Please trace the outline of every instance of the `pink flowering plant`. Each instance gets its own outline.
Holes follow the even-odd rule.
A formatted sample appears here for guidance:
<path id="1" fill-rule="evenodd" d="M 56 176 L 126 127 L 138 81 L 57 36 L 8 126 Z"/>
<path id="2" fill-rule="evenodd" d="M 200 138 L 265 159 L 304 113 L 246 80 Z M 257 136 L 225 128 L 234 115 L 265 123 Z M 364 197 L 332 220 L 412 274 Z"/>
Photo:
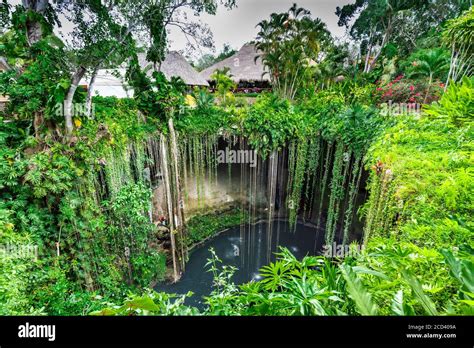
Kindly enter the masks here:
<path id="1" fill-rule="evenodd" d="M 434 83 L 429 87 L 427 81 L 407 79 L 402 75 L 398 75 L 395 79 L 385 84 L 377 83 L 376 94 L 376 98 L 379 104 L 390 103 L 420 104 L 424 103 L 429 104 L 434 101 L 438 100 L 444 87 L 444 83 Z"/>

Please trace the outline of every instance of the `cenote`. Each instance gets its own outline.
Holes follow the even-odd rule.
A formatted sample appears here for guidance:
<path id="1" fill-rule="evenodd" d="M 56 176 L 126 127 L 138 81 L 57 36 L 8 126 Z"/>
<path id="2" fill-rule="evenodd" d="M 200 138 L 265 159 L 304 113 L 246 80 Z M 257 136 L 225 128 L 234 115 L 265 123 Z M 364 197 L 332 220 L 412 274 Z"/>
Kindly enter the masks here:
<path id="1" fill-rule="evenodd" d="M 186 265 L 186 271 L 178 282 L 159 285 L 154 289 L 171 293 L 182 294 L 192 291 L 194 295 L 186 300 L 186 302 L 199 308 L 203 306 L 202 297 L 210 294 L 212 290 L 213 276 L 206 265 L 211 255 L 209 248 L 213 249 L 223 264 L 237 268 L 231 280 L 236 284 L 241 284 L 251 281 L 257 281 L 261 279 L 259 272 L 260 268 L 275 260 L 280 247 L 286 247 L 296 258 L 301 259 L 307 255 L 315 255 L 321 252 L 324 241 L 324 230 L 316 228 L 313 224 L 299 222 L 292 228 L 287 220 L 274 220 L 270 223 L 265 221 L 233 227 L 220 232 L 213 238 L 192 250 L 189 256 L 189 260 Z"/>
<path id="2" fill-rule="evenodd" d="M 471 1 L 411 1 L 353 0 L 332 10 L 345 37 L 335 38 L 334 26 L 324 24 L 324 11 L 313 4 L 313 13 L 290 1 L 287 11 L 266 15 L 251 23 L 255 37 L 233 38 L 220 49 L 213 47 L 213 24 L 229 25 L 225 20 L 205 22 L 222 7 L 231 10 L 245 0 L 141 1 L 137 2 L 105 1 L 0 0 L 0 315 L 25 316 L 105 315 L 214 316 L 355 316 L 474 315 L 474 155 L 474 86 L 473 43 L 474 9 Z M 197 343 L 203 334 L 172 335 L 165 331 L 170 324 L 180 330 L 179 323 L 159 321 L 160 341 Z M 124 339 L 125 335 L 103 332 L 104 339 Z M 244 33 L 249 18 L 234 21 Z M 217 345 L 215 325 L 205 330 Z M 137 336 L 128 330 L 126 335 L 134 344 Z M 267 335 L 260 335 L 263 343 L 272 344 Z M 238 330 L 233 323 L 223 334 Z M 181 33 L 189 40 L 175 39 Z M 354 335 L 346 335 L 348 345 Z"/>
<path id="3" fill-rule="evenodd" d="M 245 139 L 212 139 L 211 144 L 206 144 L 209 140 L 191 139 L 181 145 L 182 158 L 187 158 L 182 170 L 186 174 L 182 184 L 185 189 L 185 210 L 195 216 L 214 216 L 221 219 L 237 208 L 243 214 L 239 223 L 213 231 L 203 239 L 201 235 L 195 243 L 187 243 L 190 251 L 183 253 L 184 261 L 178 275 L 156 286 L 155 290 L 186 295 L 190 290 L 194 295 L 185 301 L 197 307 L 203 307 L 203 296 L 209 296 L 213 287 L 213 275 L 208 264 L 213 249 L 223 264 L 237 268 L 231 280 L 236 285 L 261 279 L 259 269 L 275 260 L 281 248 L 287 248 L 298 260 L 307 255 L 320 255 L 323 248 L 333 244 L 347 245 L 353 242 L 362 243 L 363 222 L 357 211 L 365 201 L 367 193 L 364 186 L 367 175 L 361 166 L 361 160 L 342 145 L 318 139 L 304 144 L 292 144 L 266 157 L 256 156 L 256 165 L 252 166 L 247 163 L 215 163 L 209 162 L 219 150 L 228 149 L 248 150 Z M 193 225 L 193 216 L 188 221 L 188 227 Z M 208 149 L 208 155 L 203 149 Z"/>

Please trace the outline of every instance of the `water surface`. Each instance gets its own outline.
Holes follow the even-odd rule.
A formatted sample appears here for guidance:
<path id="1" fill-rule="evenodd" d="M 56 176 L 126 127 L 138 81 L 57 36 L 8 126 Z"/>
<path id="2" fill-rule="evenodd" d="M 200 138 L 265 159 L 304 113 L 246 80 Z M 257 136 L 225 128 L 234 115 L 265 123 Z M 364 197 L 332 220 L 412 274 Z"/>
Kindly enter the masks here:
<path id="1" fill-rule="evenodd" d="M 275 260 L 275 252 L 279 251 L 279 246 L 287 247 L 298 259 L 302 259 L 305 255 L 316 255 L 322 248 L 324 241 L 324 231 L 319 231 L 312 225 L 297 224 L 295 228 L 290 228 L 288 222 L 276 220 L 270 224 L 263 222 L 250 225 L 238 226 L 225 231 L 191 251 L 185 272 L 176 284 L 159 284 L 154 288 L 158 291 L 163 291 L 173 293 L 184 294 L 191 290 L 194 294 L 191 298 L 186 300 L 186 304 L 202 307 L 202 297 L 210 294 L 212 290 L 212 273 L 208 272 L 209 267 L 205 266 L 211 255 L 208 249 L 213 248 L 223 264 L 235 266 L 238 270 L 234 274 L 233 281 L 236 285 L 252 281 L 260 280 L 259 269 Z"/>

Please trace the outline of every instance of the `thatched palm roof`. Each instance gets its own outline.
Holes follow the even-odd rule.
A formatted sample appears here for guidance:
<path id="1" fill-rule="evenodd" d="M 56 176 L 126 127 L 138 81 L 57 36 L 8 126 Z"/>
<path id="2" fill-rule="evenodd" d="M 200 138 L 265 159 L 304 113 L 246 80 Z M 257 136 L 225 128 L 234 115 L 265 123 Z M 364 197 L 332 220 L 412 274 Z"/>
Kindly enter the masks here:
<path id="1" fill-rule="evenodd" d="M 265 68 L 260 58 L 256 59 L 259 54 L 254 44 L 245 44 L 239 51 L 232 56 L 221 61 L 206 69 L 201 72 L 201 77 L 208 81 L 212 80 L 211 75 L 218 69 L 223 69 L 224 67 L 228 67 L 233 80 L 237 83 L 243 81 L 269 81 L 269 75 L 265 73 Z"/>
<path id="2" fill-rule="evenodd" d="M 165 76 L 169 80 L 173 77 L 180 77 L 187 85 L 202 86 L 208 86 L 208 82 L 200 76 L 198 72 L 190 65 L 182 55 L 175 51 L 172 51 L 167 54 L 164 61 L 161 64 L 160 70 Z M 150 76 L 153 71 L 152 64 L 146 60 L 146 54 L 142 53 L 138 55 L 139 63 L 142 69 L 148 69 L 148 73 Z"/>

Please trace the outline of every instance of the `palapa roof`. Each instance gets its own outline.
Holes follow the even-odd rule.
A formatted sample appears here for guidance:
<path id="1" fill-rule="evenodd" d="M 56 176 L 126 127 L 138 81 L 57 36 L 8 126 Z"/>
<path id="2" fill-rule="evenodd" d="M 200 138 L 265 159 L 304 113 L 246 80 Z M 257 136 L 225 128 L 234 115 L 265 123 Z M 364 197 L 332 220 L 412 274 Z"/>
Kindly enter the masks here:
<path id="1" fill-rule="evenodd" d="M 200 75 L 204 79 L 208 81 L 212 80 L 211 75 L 218 69 L 222 69 L 226 67 L 230 68 L 230 73 L 234 82 L 247 81 L 271 81 L 262 62 L 261 58 L 255 59 L 259 54 L 254 44 L 245 44 L 240 50 L 230 57 L 225 59 L 202 71 Z"/>
<path id="2" fill-rule="evenodd" d="M 169 80 L 173 77 L 180 77 L 187 85 L 202 86 L 209 86 L 208 82 L 200 76 L 200 75 L 188 62 L 182 55 L 175 51 L 170 51 L 166 56 L 164 60 L 161 64 L 160 70 L 165 76 Z M 139 64 L 142 69 L 148 69 L 147 74 L 151 76 L 152 70 L 152 64 L 146 60 L 146 54 L 141 52 L 138 56 Z"/>

